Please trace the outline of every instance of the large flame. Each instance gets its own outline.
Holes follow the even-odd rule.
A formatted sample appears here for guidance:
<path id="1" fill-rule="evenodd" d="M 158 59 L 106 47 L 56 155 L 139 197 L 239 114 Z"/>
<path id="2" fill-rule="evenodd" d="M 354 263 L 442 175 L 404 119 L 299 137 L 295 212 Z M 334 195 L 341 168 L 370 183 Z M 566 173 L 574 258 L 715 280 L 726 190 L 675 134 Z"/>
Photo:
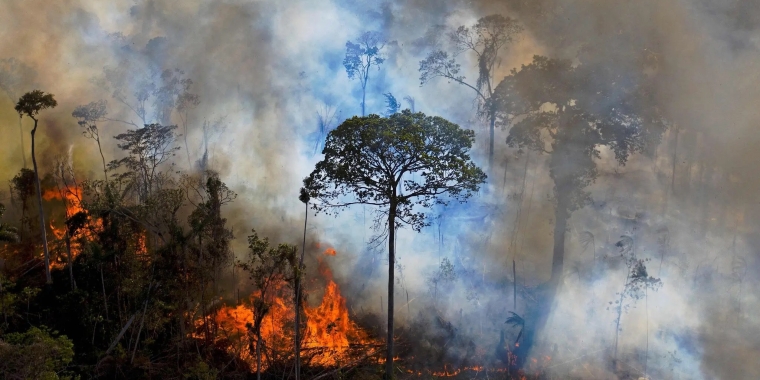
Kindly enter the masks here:
<path id="1" fill-rule="evenodd" d="M 367 333 L 360 328 L 350 318 L 345 299 L 341 294 L 338 284 L 334 282 L 330 268 L 320 259 L 319 269 L 326 283 L 321 303 L 315 307 L 304 306 L 304 313 L 306 324 L 302 342 L 303 358 L 311 364 L 330 366 L 349 359 L 351 346 L 372 343 Z M 262 322 L 261 333 L 263 342 L 262 357 L 262 370 L 266 369 L 272 356 L 284 355 L 293 351 L 293 322 L 295 314 L 292 289 L 288 287 L 286 282 L 282 281 L 275 286 L 273 291 L 266 297 L 271 306 Z M 223 307 L 214 314 L 213 318 L 223 333 L 220 338 L 225 338 L 229 341 L 228 352 L 247 362 L 254 371 L 256 369 L 255 338 L 249 331 L 248 325 L 253 323 L 254 318 L 251 302 L 261 294 L 254 291 L 250 300 L 241 305 Z M 199 321 L 195 326 L 202 327 L 203 321 Z"/>
<path id="2" fill-rule="evenodd" d="M 42 196 L 46 201 L 62 201 L 65 206 L 65 221 L 77 214 L 85 211 L 82 205 L 82 189 L 79 187 L 70 187 L 65 189 L 49 189 L 44 192 Z M 78 256 L 82 249 L 82 242 L 85 240 L 91 240 L 91 234 L 102 229 L 102 220 L 98 219 L 93 220 L 88 215 L 86 227 L 78 229 L 73 236 L 69 236 L 71 256 L 72 260 Z M 55 219 L 51 218 L 50 223 L 50 227 L 56 240 L 60 252 L 65 252 L 65 242 L 67 231 L 67 227 L 65 223 L 59 225 Z M 51 268 L 57 268 L 62 267 L 65 261 L 60 260 L 51 262 Z M 63 258 L 63 254 L 58 256 Z"/>

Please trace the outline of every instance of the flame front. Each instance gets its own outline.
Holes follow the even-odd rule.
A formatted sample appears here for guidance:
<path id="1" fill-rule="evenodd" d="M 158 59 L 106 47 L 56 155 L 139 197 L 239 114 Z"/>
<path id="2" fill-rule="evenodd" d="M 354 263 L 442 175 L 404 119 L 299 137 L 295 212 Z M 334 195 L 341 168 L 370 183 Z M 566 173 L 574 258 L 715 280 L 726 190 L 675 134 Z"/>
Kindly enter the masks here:
<path id="1" fill-rule="evenodd" d="M 304 313 L 306 324 L 302 342 L 303 361 L 314 365 L 331 366 L 349 358 L 351 346 L 372 343 L 367 333 L 360 328 L 350 318 L 345 299 L 341 294 L 338 284 L 334 282 L 330 269 L 320 260 L 319 271 L 327 282 L 321 302 L 317 307 L 304 306 Z M 267 300 L 272 305 L 262 322 L 261 333 L 264 349 L 262 349 L 262 370 L 268 368 L 271 357 L 284 355 L 293 351 L 293 327 L 295 312 L 292 291 L 283 280 L 276 285 Z M 212 316 L 229 343 L 228 352 L 249 364 L 252 370 L 256 371 L 255 338 L 249 331 L 247 325 L 253 323 L 254 317 L 252 308 L 249 301 L 243 304 L 232 307 L 224 306 Z M 253 292 L 251 300 L 258 297 L 261 293 Z M 196 325 L 200 330 L 203 322 L 199 321 Z"/>
<path id="2" fill-rule="evenodd" d="M 82 197 L 82 189 L 79 187 L 72 187 L 65 190 L 49 189 L 44 192 L 42 196 L 44 200 L 49 201 L 57 200 L 63 202 L 65 206 L 65 220 L 68 220 L 79 213 L 85 211 L 81 203 Z M 69 236 L 70 250 L 72 260 L 78 256 L 82 249 L 82 244 L 83 240 L 91 240 L 92 233 L 102 229 L 102 220 L 98 219 L 92 220 L 88 215 L 87 219 L 86 228 L 81 228 L 76 231 L 73 236 Z M 52 217 L 49 226 L 58 243 L 59 251 L 66 251 L 65 245 L 67 236 L 66 225 L 58 227 L 56 222 Z M 62 259 L 57 262 L 51 262 L 51 268 L 59 268 L 64 265 Z"/>

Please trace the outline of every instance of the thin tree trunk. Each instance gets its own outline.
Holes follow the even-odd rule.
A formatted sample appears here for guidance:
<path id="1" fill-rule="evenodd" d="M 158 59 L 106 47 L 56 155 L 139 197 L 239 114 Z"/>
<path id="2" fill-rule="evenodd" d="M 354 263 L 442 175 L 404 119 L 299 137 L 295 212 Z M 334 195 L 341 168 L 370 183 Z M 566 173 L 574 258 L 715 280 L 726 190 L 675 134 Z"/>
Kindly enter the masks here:
<path id="1" fill-rule="evenodd" d="M 516 263 L 514 259 L 513 260 L 513 300 L 514 302 L 513 307 L 516 313 L 517 310 L 516 305 L 517 291 L 516 286 L 517 288 L 516 267 Z"/>
<path id="2" fill-rule="evenodd" d="M 396 205 L 392 203 L 390 206 L 388 221 L 389 235 L 388 245 L 389 243 L 389 266 L 388 289 L 388 310 L 387 343 L 386 370 L 385 379 L 389 380 L 393 379 L 393 350 L 394 328 L 394 281 L 395 259 L 395 246 L 394 242 L 395 236 L 395 221 Z"/>
<path id="3" fill-rule="evenodd" d="M 144 305 L 144 310 L 143 310 L 139 329 L 138 330 L 137 336 L 131 358 L 130 362 L 131 364 L 134 360 L 135 354 L 138 347 L 142 329 L 144 325 L 145 314 L 146 314 L 148 304 L 149 300 L 152 283 L 150 283 L 148 288 L 146 298 Z"/>
<path id="4" fill-rule="evenodd" d="M 260 350 L 261 344 L 261 335 L 259 331 L 257 334 L 256 354 L 257 366 L 256 375 L 257 373 L 257 380 L 261 380 L 261 354 Z"/>
<path id="5" fill-rule="evenodd" d="M 489 112 L 489 117 L 490 127 L 489 134 L 490 138 L 489 145 L 489 168 L 492 173 L 495 168 L 493 167 L 494 155 L 495 133 L 495 110 L 491 109 Z"/>
<path id="6" fill-rule="evenodd" d="M 109 319 L 108 306 L 106 292 L 104 282 L 103 272 L 102 268 L 102 264 L 100 264 L 99 267 L 103 295 L 104 301 L 104 306 L 107 322 Z"/>
<path id="7" fill-rule="evenodd" d="M 301 254 L 295 279 L 295 340 L 294 344 L 295 356 L 295 376 L 296 380 L 300 380 L 300 322 L 301 300 L 301 291 L 300 287 L 301 283 L 301 278 L 304 267 L 303 266 L 305 251 L 306 232 L 308 217 L 308 202 L 305 202 L 305 213 L 304 228 L 302 248 Z"/>
<path id="8" fill-rule="evenodd" d="M 107 167 L 104 156 L 102 151 L 101 144 L 99 138 L 95 140 L 97 141 L 99 152 L 101 156 L 103 166 L 104 174 L 105 181 L 108 182 Z"/>
<path id="9" fill-rule="evenodd" d="M 362 109 L 362 117 L 366 116 L 365 111 L 366 92 L 366 80 L 365 83 L 362 89 L 362 105 L 361 103 Z"/>
<path id="10" fill-rule="evenodd" d="M 19 123 L 18 121 L 21 140 L 21 146 L 23 165 L 23 169 L 27 168 L 27 164 L 24 147 L 24 141 L 23 137 L 24 135 L 23 130 L 21 117 L 19 117 Z"/>
<path id="11" fill-rule="evenodd" d="M 35 137 L 38 121 L 34 119 L 34 127 L 31 133 L 32 145 L 32 158 L 35 175 L 37 192 L 37 197 L 39 210 L 40 226 L 42 236 L 43 244 L 46 279 L 46 284 L 52 284 L 52 279 L 50 271 L 50 259 L 47 241 L 45 223 L 43 206 L 42 205 L 41 186 L 39 176 L 38 167 L 35 155 Z"/>
<path id="12" fill-rule="evenodd" d="M 73 259 L 71 249 L 71 238 L 68 231 L 68 226 L 64 226 L 65 229 L 66 227 L 65 240 L 67 253 L 68 269 L 70 280 L 70 285 L 72 290 L 75 290 L 76 288 L 73 272 Z"/>

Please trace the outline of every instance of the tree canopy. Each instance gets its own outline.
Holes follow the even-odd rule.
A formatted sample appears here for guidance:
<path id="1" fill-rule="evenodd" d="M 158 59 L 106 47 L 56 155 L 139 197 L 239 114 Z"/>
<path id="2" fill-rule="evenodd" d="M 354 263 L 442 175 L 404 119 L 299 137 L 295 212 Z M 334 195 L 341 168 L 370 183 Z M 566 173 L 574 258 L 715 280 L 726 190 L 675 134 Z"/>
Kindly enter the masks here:
<path id="1" fill-rule="evenodd" d="M 379 206 L 396 205 L 396 216 L 417 231 L 426 225 L 424 212 L 414 206 L 430 207 L 434 204 L 446 204 L 449 199 L 439 197 L 444 194 L 463 202 L 485 181 L 486 175 L 470 160 L 469 151 L 474 140 L 474 133 L 444 119 L 406 110 L 386 118 L 375 115 L 351 118 L 329 133 L 323 152 L 324 158 L 303 182 L 312 199 L 320 200 L 311 204 L 314 209 L 328 212 L 355 204 L 365 204 Z"/>

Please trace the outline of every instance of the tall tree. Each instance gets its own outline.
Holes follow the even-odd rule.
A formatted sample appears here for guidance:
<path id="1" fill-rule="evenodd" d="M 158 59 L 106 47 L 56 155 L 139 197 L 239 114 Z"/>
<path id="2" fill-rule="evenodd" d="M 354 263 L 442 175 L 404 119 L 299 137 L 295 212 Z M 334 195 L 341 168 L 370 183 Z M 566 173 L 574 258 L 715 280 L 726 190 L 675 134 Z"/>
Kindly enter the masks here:
<path id="1" fill-rule="evenodd" d="M 25 115 L 34 121 L 34 126 L 31 132 L 31 136 L 32 148 L 31 147 L 33 165 L 35 174 L 39 212 L 40 226 L 43 241 L 43 245 L 46 275 L 46 282 L 52 285 L 52 278 L 50 272 L 50 261 L 46 234 L 46 230 L 44 216 L 44 211 L 42 205 L 41 187 L 40 183 L 38 167 L 35 154 L 35 136 L 38 125 L 38 120 L 37 116 L 41 110 L 57 107 L 57 102 L 54 98 L 53 94 L 47 94 L 39 90 L 34 90 L 23 95 L 18 101 L 15 108 L 21 118 Z"/>
<path id="2" fill-rule="evenodd" d="M 346 55 L 343 61 L 344 66 L 348 75 L 349 79 L 358 79 L 360 83 L 362 91 L 362 100 L 361 105 L 363 117 L 366 113 L 366 90 L 369 78 L 370 70 L 373 65 L 378 68 L 385 60 L 381 53 L 385 45 L 385 41 L 380 33 L 375 31 L 367 31 L 360 36 L 355 43 L 348 41 L 346 43 Z"/>
<path id="3" fill-rule="evenodd" d="M 474 138 L 474 133 L 444 119 L 406 110 L 386 118 L 375 115 L 351 118 L 329 133 L 323 152 L 325 158 L 316 164 L 314 171 L 304 181 L 304 186 L 310 198 L 315 199 L 311 206 L 317 211 L 336 213 L 352 205 L 361 204 L 377 206 L 381 211 L 375 225 L 384 227 L 387 234 L 389 255 L 387 352 L 386 361 L 386 378 L 392 378 L 393 370 L 395 234 L 398 226 L 407 225 L 417 232 L 429 223 L 424 210 L 436 204 L 446 204 L 452 199 L 463 202 L 485 182 L 486 176 L 471 160 L 469 154 Z"/>
<path id="4" fill-rule="evenodd" d="M 158 187 L 161 173 L 159 169 L 161 165 L 168 162 L 180 148 L 174 145 L 175 141 L 174 131 L 178 127 L 174 125 L 166 126 L 158 124 L 149 124 L 140 129 L 130 130 L 114 137 L 119 141 L 118 147 L 127 152 L 127 157 L 109 162 L 109 169 L 115 169 L 123 166 L 128 170 L 119 177 L 126 178 L 136 191 L 140 200 L 145 201 Z"/>
<path id="5" fill-rule="evenodd" d="M 420 80 L 422 85 L 437 77 L 441 77 L 465 86 L 473 90 L 477 94 L 480 113 L 485 116 L 489 124 L 489 170 L 493 169 L 496 110 L 490 100 L 495 89 L 494 72 L 501 62 L 500 53 L 524 29 L 513 19 L 495 14 L 481 18 L 470 28 L 463 26 L 458 27 L 456 31 L 449 33 L 449 38 L 454 50 L 451 54 L 442 50 L 432 51 L 424 60 L 420 61 Z M 477 61 L 478 78 L 474 83 L 465 81 L 465 76 L 460 75 L 461 65 L 456 62 L 456 58 L 463 53 L 471 53 Z"/>
<path id="6" fill-rule="evenodd" d="M 21 85 L 32 86 L 33 81 L 36 76 L 36 72 L 30 67 L 14 58 L 8 58 L 0 60 L 0 89 L 2 89 L 12 102 L 16 101 L 17 97 L 21 90 Z M 23 129 L 21 119 L 19 119 L 19 130 L 20 136 L 23 167 L 27 167 L 26 157 L 24 147 Z"/>
<path id="7" fill-rule="evenodd" d="M 106 162 L 103 153 L 100 139 L 99 130 L 97 123 L 105 120 L 107 113 L 106 109 L 107 103 L 104 99 L 96 102 L 92 102 L 86 105 L 79 106 L 72 112 L 72 116 L 78 119 L 78 123 L 83 129 L 84 136 L 93 140 L 97 143 L 102 162 L 105 180 L 108 181 L 108 173 Z"/>
<path id="8" fill-rule="evenodd" d="M 586 205 L 591 199 L 585 188 L 596 180 L 598 174 L 595 160 L 600 159 L 600 147 L 607 147 L 613 152 L 619 164 L 624 165 L 631 154 L 639 152 L 652 152 L 659 141 L 666 125 L 652 97 L 652 78 L 631 62 L 583 62 L 573 67 L 570 61 L 536 56 L 531 63 L 515 70 L 498 85 L 494 97 L 494 103 L 500 123 L 511 126 L 507 144 L 514 147 L 531 149 L 551 156 L 549 162 L 550 175 L 554 183 L 555 207 L 552 268 L 544 305 L 549 308 L 563 273 L 567 224 L 572 212 Z M 549 309 L 540 311 L 537 327 L 541 328 Z M 525 331 L 528 349 L 533 329 Z"/>

